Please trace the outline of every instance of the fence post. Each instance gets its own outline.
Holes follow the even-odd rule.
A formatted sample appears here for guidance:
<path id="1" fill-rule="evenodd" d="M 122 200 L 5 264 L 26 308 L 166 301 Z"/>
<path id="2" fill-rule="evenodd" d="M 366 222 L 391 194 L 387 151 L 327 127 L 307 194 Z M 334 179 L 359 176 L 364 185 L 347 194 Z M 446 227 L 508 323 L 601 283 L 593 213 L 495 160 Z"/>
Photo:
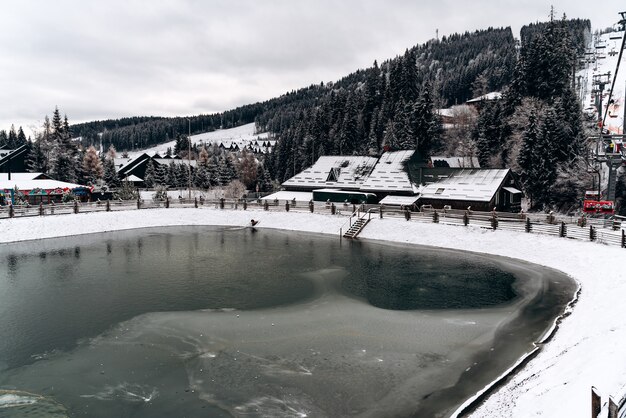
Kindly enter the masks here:
<path id="1" fill-rule="evenodd" d="M 333 202 L 332 204 L 331 202 L 331 214 L 334 215 L 336 214 L 336 207 Z"/>
<path id="2" fill-rule="evenodd" d="M 247 202 L 245 199 L 243 202 L 243 210 L 247 210 Z"/>
<path id="3" fill-rule="evenodd" d="M 44 215 L 44 209 L 43 204 L 44 203 L 40 202 L 39 209 L 39 215 L 42 216 Z"/>
<path id="4" fill-rule="evenodd" d="M 495 230 L 497 229 L 498 225 L 498 219 L 495 213 L 495 211 L 492 215 L 491 221 L 492 229 Z"/>
<path id="5" fill-rule="evenodd" d="M 532 231 L 532 225 L 529 217 L 526 218 L 525 230 L 528 234 L 529 233 Z"/>
<path id="6" fill-rule="evenodd" d="M 314 211 L 314 204 L 313 200 L 310 200 L 309 203 L 309 209 L 312 214 Z"/>
<path id="7" fill-rule="evenodd" d="M 106 205 L 106 212 L 110 212 L 111 210 L 110 204 L 110 200 L 108 199 L 107 198 Z"/>
<path id="8" fill-rule="evenodd" d="M 566 237 L 566 227 L 565 222 L 562 221 L 559 230 L 559 236 L 562 237 Z"/>
<path id="9" fill-rule="evenodd" d="M 138 196 L 137 203 L 137 209 L 141 209 L 141 201 L 139 197 Z"/>
<path id="10" fill-rule="evenodd" d="M 435 210 L 434 209 L 433 216 L 433 223 L 439 223 L 439 215 L 437 211 Z"/>
<path id="11" fill-rule="evenodd" d="M 225 201 L 225 199 L 224 198 L 220 198 L 219 203 L 219 205 L 220 209 L 224 209 Z"/>
<path id="12" fill-rule="evenodd" d="M 11 203 L 9 206 L 9 217 L 12 218 L 15 216 L 14 209 L 13 205 Z"/>
<path id="13" fill-rule="evenodd" d="M 464 213 L 463 220 L 464 226 L 468 226 L 469 222 L 469 217 L 467 211 Z"/>
<path id="14" fill-rule="evenodd" d="M 267 211 L 269 210 L 269 205 L 266 199 L 264 202 L 264 210 Z"/>
<path id="15" fill-rule="evenodd" d="M 622 237 L 621 243 L 622 248 L 626 248 L 626 232 L 623 228 L 621 233 Z"/>
<path id="16" fill-rule="evenodd" d="M 286 201 L 285 206 L 286 213 L 287 211 L 288 213 L 290 208 L 289 201 Z"/>
<path id="17" fill-rule="evenodd" d="M 166 196 L 165 204 L 165 208 L 169 208 L 170 204 L 169 198 L 170 197 Z"/>
<path id="18" fill-rule="evenodd" d="M 411 213 L 407 208 L 405 211 L 405 217 L 408 222 L 411 218 Z"/>
<path id="19" fill-rule="evenodd" d="M 379 215 L 380 219 L 383 219 L 383 205 L 381 204 L 379 208 Z"/>
<path id="20" fill-rule="evenodd" d="M 194 207 L 197 208 L 198 208 L 198 200 L 196 196 L 194 199 Z"/>
<path id="21" fill-rule="evenodd" d="M 589 237 L 590 241 L 594 241 L 596 237 L 595 229 L 594 229 L 593 225 L 590 225 L 589 233 Z"/>
<path id="22" fill-rule="evenodd" d="M 74 204 L 74 213 L 77 214 L 79 213 L 79 210 L 78 203 L 75 199 Z"/>

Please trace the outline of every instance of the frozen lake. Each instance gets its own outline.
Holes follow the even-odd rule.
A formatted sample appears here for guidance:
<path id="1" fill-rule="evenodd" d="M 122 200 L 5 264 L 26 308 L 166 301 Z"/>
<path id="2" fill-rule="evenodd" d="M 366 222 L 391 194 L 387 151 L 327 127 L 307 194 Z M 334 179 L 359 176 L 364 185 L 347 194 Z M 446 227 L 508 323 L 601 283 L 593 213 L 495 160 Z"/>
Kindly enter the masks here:
<path id="1" fill-rule="evenodd" d="M 423 247 L 340 240 L 334 237 L 238 228 L 174 227 L 160 230 L 148 229 L 0 245 L 0 416 L 36 416 L 229 417 L 444 416 L 509 367 L 543 334 L 576 291 L 575 283 L 559 272 L 508 259 Z"/>

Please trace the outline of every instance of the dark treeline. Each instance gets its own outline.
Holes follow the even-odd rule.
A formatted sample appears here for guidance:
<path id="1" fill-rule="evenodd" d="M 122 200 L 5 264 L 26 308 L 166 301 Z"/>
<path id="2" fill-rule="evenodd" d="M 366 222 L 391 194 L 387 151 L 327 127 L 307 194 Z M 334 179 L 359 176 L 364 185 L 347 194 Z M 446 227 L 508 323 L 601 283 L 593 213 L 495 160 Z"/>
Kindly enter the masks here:
<path id="1" fill-rule="evenodd" d="M 19 147 L 28 143 L 28 141 L 23 130 L 21 126 L 16 130 L 13 124 L 8 132 L 4 130 L 0 130 L 0 149 L 15 149 Z"/>
<path id="2" fill-rule="evenodd" d="M 260 113 L 263 108 L 263 103 L 258 103 L 240 107 L 226 112 L 208 115 L 191 116 L 187 118 L 183 117 L 166 118 L 162 117 L 133 117 L 90 122 L 72 125 L 72 133 L 77 137 L 81 137 L 82 146 L 97 145 L 102 144 L 105 150 L 111 145 L 122 151 L 149 147 L 173 140 L 183 135 L 188 135 L 190 128 L 192 134 L 211 131 L 221 128 L 229 128 L 253 122 L 256 115 Z"/>
<path id="3" fill-rule="evenodd" d="M 591 23 L 589 19 L 571 19 L 566 20 L 570 38 L 575 49 L 580 54 L 584 53 L 591 35 Z M 544 32 L 549 24 L 549 22 L 537 22 L 521 27 L 520 34 L 522 45 L 528 45 L 537 36 Z"/>

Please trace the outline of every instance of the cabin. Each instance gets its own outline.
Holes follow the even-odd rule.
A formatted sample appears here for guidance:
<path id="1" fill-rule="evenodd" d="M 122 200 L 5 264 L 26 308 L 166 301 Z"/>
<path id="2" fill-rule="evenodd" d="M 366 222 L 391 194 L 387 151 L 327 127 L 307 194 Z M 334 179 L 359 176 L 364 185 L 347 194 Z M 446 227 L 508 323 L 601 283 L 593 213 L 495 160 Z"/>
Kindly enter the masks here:
<path id="1" fill-rule="evenodd" d="M 418 205 L 429 205 L 437 209 L 448 207 L 455 209 L 465 209 L 469 207 L 477 211 L 490 211 L 494 209 L 498 211 L 511 211 L 515 212 L 521 210 L 521 199 L 523 194 L 510 169 L 461 169 L 450 172 L 448 176 L 423 186 L 420 192 Z"/>

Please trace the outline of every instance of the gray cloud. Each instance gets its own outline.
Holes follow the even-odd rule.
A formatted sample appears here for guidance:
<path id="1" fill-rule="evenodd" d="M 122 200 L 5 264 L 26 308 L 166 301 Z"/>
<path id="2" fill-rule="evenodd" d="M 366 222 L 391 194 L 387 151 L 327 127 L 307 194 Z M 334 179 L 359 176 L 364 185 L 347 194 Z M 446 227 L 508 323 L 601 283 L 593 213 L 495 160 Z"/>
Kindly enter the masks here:
<path id="1" fill-rule="evenodd" d="M 550 6 L 543 1 L 479 0 L 472 2 L 445 0 L 434 2 L 400 0 L 388 2 L 369 0 L 247 0 L 127 1 L 87 2 L 78 0 L 10 2 L 3 6 L 3 23 L 0 27 L 0 129 L 6 129 L 13 123 L 27 127 L 36 125 L 57 106 L 74 122 L 134 115 L 183 115 L 214 112 L 273 97 L 295 88 L 336 79 L 353 71 L 402 53 L 405 49 L 434 37 L 437 28 L 440 35 L 489 27 L 511 26 L 516 33 L 523 24 L 546 19 Z M 617 19 L 621 5 L 615 0 L 604 3 L 602 10 L 594 9 L 588 2 L 560 0 L 553 2 L 559 16 L 564 12 L 570 17 L 589 17 L 595 27 L 606 27 Z"/>

